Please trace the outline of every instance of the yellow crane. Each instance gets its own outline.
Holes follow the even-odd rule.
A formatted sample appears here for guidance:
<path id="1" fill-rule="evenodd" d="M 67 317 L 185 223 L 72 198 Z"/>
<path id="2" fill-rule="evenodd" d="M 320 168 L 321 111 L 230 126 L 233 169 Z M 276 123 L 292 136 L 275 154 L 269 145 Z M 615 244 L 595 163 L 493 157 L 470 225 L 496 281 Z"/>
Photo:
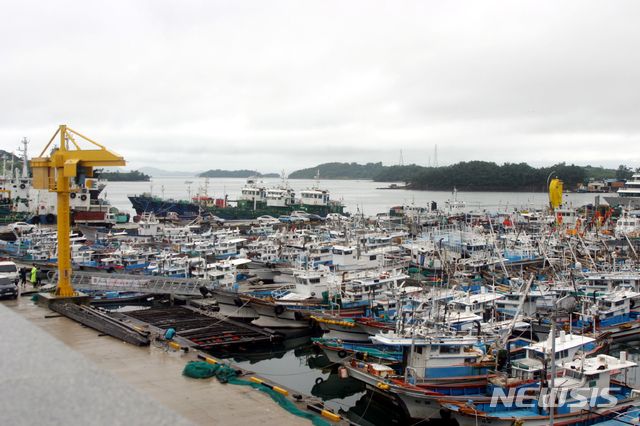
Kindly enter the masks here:
<path id="1" fill-rule="evenodd" d="M 57 193 L 57 217 L 58 261 L 59 281 L 54 294 L 58 297 L 70 297 L 75 295 L 74 291 L 70 284 L 71 269 L 70 236 L 70 214 L 69 201 L 70 193 L 77 191 L 78 185 L 82 184 L 85 178 L 93 177 L 93 171 L 94 167 L 117 166 L 125 166 L 126 162 L 123 157 L 86 137 L 70 129 L 65 125 L 60 125 L 58 129 L 38 158 L 33 158 L 30 163 L 33 170 L 33 188 L 42 189 Z M 100 149 L 81 149 L 74 139 L 74 135 L 88 141 Z M 52 151 L 49 157 L 44 156 L 45 152 L 59 134 L 60 138 L 60 147 Z M 74 145 L 76 149 L 70 149 L 70 145 Z M 74 179 L 73 186 L 70 179 Z"/>

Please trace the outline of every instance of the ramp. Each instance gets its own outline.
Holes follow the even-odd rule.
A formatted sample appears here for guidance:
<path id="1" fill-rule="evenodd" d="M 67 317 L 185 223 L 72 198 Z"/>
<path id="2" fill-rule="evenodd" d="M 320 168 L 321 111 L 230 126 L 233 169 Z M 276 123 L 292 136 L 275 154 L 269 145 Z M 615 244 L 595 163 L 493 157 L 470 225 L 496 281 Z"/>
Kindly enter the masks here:
<path id="1" fill-rule="evenodd" d="M 202 295 L 199 289 L 203 286 L 210 288 L 216 284 L 216 281 L 211 281 L 187 278 L 179 278 L 139 275 L 99 273 L 74 271 L 71 277 L 71 285 L 75 291 L 85 290 L 108 291 L 129 291 L 162 294 L 185 295 Z M 57 273 L 50 281 L 57 282 Z"/>

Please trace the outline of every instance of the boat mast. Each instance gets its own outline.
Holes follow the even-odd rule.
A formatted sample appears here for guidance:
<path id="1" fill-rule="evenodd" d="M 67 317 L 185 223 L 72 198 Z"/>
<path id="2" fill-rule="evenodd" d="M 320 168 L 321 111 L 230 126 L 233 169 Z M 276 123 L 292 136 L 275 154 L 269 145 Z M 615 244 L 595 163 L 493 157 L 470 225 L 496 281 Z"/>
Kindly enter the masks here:
<path id="1" fill-rule="evenodd" d="M 23 158 L 22 177 L 27 179 L 28 175 L 28 165 L 27 150 L 27 146 L 29 142 L 25 136 L 21 142 L 24 146 L 24 148 L 18 148 L 18 151 L 22 152 Z"/>
<path id="2" fill-rule="evenodd" d="M 554 426 L 554 406 L 555 402 L 554 389 L 554 383 L 556 376 L 556 361 L 555 357 L 556 347 L 556 330 L 557 326 L 556 321 L 556 312 L 555 310 L 552 316 L 551 331 L 552 340 L 551 357 L 551 378 L 549 382 L 549 404 L 550 422 L 550 426 Z M 557 310 L 557 304 L 556 307 Z"/>

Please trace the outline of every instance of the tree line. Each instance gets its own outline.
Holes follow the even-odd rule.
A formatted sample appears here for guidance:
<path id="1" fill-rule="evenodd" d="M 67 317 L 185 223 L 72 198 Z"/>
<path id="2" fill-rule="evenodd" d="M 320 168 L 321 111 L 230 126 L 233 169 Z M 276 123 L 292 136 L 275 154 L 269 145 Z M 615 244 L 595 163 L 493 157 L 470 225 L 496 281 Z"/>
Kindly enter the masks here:
<path id="1" fill-rule="evenodd" d="M 580 184 L 587 184 L 590 178 L 626 180 L 632 176 L 633 170 L 622 164 L 617 170 L 599 167 L 568 165 L 564 162 L 547 167 L 535 168 L 525 163 L 505 163 L 501 165 L 492 162 L 478 161 L 470 161 L 442 167 L 424 167 L 413 164 L 405 165 L 383 166 L 381 162 L 362 165 L 355 163 L 341 163 L 337 162 L 321 164 L 315 167 L 296 171 L 290 174 L 289 178 L 313 179 L 318 172 L 323 179 L 369 179 L 380 182 L 403 182 L 412 189 L 436 190 L 450 190 L 455 187 L 461 190 L 492 191 L 546 191 L 549 180 L 556 177 L 562 180 L 565 188 L 575 188 Z"/>
<path id="2" fill-rule="evenodd" d="M 129 172 L 104 172 L 100 173 L 100 177 L 108 180 L 109 181 L 151 181 L 151 176 L 147 175 L 136 170 L 133 170 Z"/>
<path id="3" fill-rule="evenodd" d="M 354 162 L 348 163 L 333 162 L 322 164 L 316 167 L 299 170 L 294 172 L 289 175 L 289 179 L 313 179 L 319 172 L 322 179 L 373 179 L 386 168 L 381 162 L 375 163 L 369 163 L 361 165 Z"/>
<path id="4" fill-rule="evenodd" d="M 561 163 L 548 167 L 534 168 L 525 163 L 506 163 L 501 166 L 491 162 L 476 161 L 458 163 L 454 165 L 435 168 L 427 168 L 415 174 L 409 183 L 410 187 L 415 189 L 448 190 L 454 187 L 463 190 L 490 191 L 545 191 L 549 180 L 556 177 L 562 180 L 567 188 L 575 187 L 579 184 L 588 181 L 587 173 L 583 167 Z"/>

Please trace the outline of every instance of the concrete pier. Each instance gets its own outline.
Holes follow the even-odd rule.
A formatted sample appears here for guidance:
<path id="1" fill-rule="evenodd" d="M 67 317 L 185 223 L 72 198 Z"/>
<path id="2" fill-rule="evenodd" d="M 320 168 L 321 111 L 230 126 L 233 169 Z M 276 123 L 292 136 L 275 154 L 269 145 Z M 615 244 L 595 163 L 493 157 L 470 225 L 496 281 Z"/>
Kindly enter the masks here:
<path id="1" fill-rule="evenodd" d="M 181 376 L 187 362 L 199 360 L 196 351 L 165 352 L 153 346 L 139 347 L 100 334 L 31 301 L 29 297 L 20 297 L 16 300 L 4 300 L 0 302 L 0 319 L 3 325 L 0 365 L 0 373 L 4 379 L 5 388 L 0 399 L 0 409 L 7 424 L 87 424 L 100 425 L 129 424 L 169 425 L 176 426 L 189 424 L 208 425 L 269 425 L 288 426 L 312 424 L 307 420 L 293 415 L 276 404 L 269 395 L 249 387 L 222 384 L 214 378 L 199 380 Z M 300 409 L 304 409 L 309 399 L 298 403 Z M 348 424 L 345 420 L 337 423 L 322 419 L 332 424 Z"/>

